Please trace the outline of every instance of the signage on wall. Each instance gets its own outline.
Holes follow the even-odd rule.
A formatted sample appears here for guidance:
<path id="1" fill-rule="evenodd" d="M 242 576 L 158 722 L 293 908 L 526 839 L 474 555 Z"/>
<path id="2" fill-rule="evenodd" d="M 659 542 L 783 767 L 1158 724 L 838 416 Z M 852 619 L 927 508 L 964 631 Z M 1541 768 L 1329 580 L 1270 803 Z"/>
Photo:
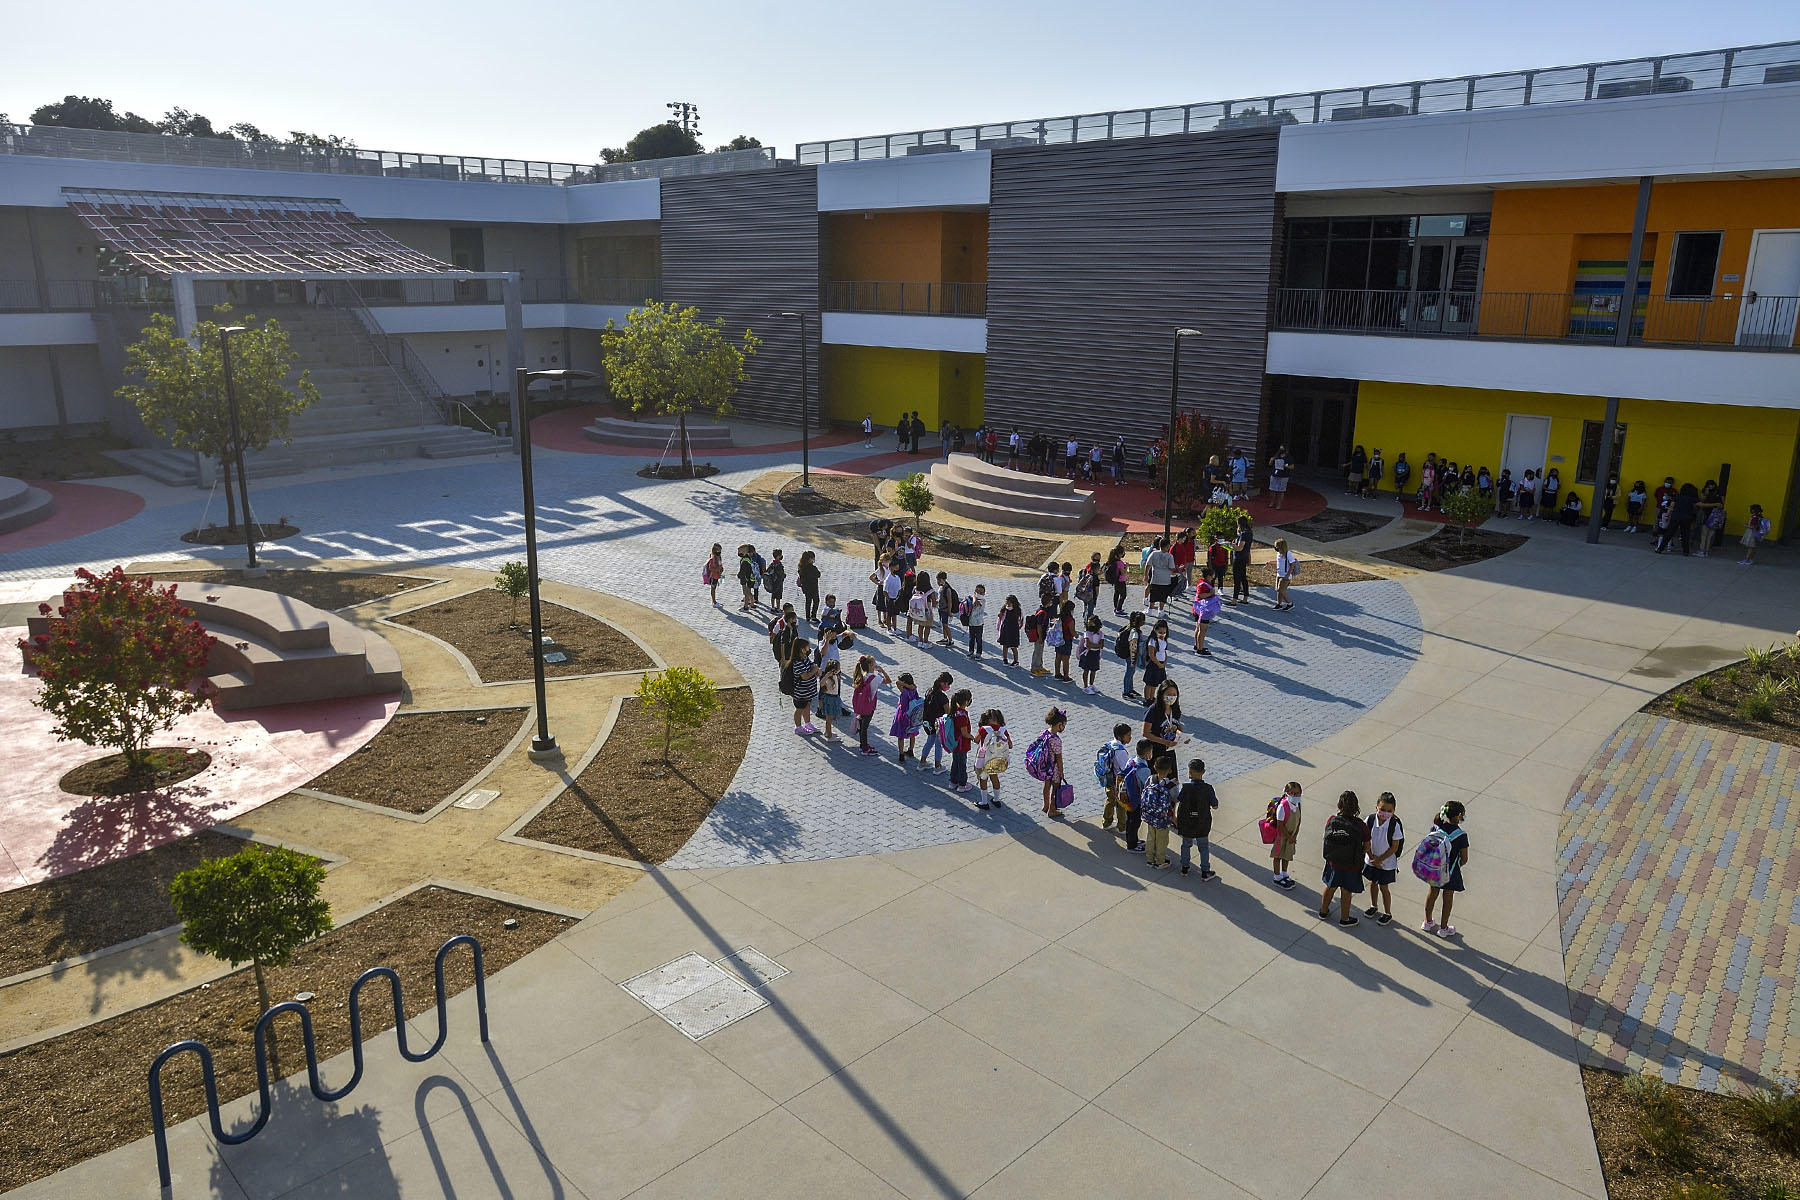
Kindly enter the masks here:
<path id="1" fill-rule="evenodd" d="M 1741 274 L 1726 274 L 1721 277 L 1721 282 L 1733 283 L 1741 281 Z"/>

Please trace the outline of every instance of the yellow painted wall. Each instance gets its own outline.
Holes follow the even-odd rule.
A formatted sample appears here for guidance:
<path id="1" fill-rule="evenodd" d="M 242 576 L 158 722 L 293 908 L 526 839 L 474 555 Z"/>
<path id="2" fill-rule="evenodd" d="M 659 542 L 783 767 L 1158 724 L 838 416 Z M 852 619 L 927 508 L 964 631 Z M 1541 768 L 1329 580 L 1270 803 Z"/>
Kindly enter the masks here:
<path id="1" fill-rule="evenodd" d="M 1727 501 L 1728 533 L 1740 533 L 1750 503 L 1760 503 L 1779 537 L 1800 433 L 1800 412 L 1742 406 L 1687 404 L 1623 398 L 1618 418 L 1627 427 L 1622 464 L 1621 499 L 1633 480 L 1642 479 L 1653 489 L 1667 475 L 1698 485 L 1717 476 L 1721 463 L 1731 463 L 1732 471 Z M 1358 387 L 1354 441 L 1371 451 L 1379 446 L 1389 467 L 1386 483 L 1392 487 L 1392 464 L 1403 450 L 1414 465 L 1413 484 L 1427 454 L 1498 472 L 1508 413 L 1551 417 L 1550 465 L 1558 466 L 1566 492 L 1574 486 L 1591 507 L 1593 486 L 1574 483 L 1583 421 L 1603 419 L 1605 400 L 1595 397 L 1456 388 L 1364 381 Z"/>
<path id="2" fill-rule="evenodd" d="M 829 345 L 824 348 L 823 399 L 829 419 L 858 425 L 866 413 L 871 413 L 878 424 L 891 430 L 902 412 L 919 411 L 921 419 L 934 434 L 944 419 L 968 429 L 981 422 L 985 356 L 921 350 Z"/>

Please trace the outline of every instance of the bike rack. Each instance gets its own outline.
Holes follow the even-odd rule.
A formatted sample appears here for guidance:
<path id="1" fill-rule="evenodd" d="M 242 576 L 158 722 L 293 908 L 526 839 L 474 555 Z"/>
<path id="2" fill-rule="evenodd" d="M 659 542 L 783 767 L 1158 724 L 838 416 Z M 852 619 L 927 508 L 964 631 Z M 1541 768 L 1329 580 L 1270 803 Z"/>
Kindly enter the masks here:
<path id="1" fill-rule="evenodd" d="M 165 1191 L 172 1186 L 165 1127 L 160 1072 L 167 1061 L 190 1050 L 200 1058 L 209 1118 L 215 1140 L 222 1145 L 245 1144 L 265 1127 L 271 1111 L 272 1095 L 265 1035 L 273 1019 L 284 1012 L 297 1012 L 300 1018 L 310 1092 L 321 1102 L 334 1102 L 349 1094 L 360 1082 L 365 1071 L 359 998 L 362 987 L 378 977 L 390 983 L 399 1052 L 409 1062 L 424 1062 L 443 1049 L 448 1033 L 444 965 L 447 954 L 461 943 L 471 947 L 481 1042 L 489 1042 L 482 949 L 473 935 L 453 936 L 440 947 L 435 960 L 435 989 L 438 1026 L 437 1036 L 428 1049 L 416 1053 L 408 1049 L 401 981 L 392 967 L 378 966 L 366 970 L 350 985 L 348 1001 L 354 1070 L 347 1084 L 333 1091 L 322 1086 L 310 1011 L 299 1001 L 286 1001 L 273 1005 L 258 1018 L 253 1035 L 260 1102 L 259 1114 L 245 1132 L 230 1135 L 223 1127 L 211 1051 L 201 1041 L 190 1039 L 170 1045 L 153 1060 L 147 1077 L 160 1184 Z"/>

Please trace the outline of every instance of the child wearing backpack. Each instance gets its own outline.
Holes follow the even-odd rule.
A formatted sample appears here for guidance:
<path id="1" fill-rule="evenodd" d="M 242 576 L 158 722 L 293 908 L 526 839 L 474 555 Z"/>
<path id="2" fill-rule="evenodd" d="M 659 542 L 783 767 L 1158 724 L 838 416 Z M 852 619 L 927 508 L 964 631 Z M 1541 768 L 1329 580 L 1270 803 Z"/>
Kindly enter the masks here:
<path id="1" fill-rule="evenodd" d="M 1041 604 L 1038 609 L 1025 618 L 1025 634 L 1032 647 L 1032 663 L 1029 674 L 1033 677 L 1042 677 L 1050 673 L 1044 666 L 1044 654 L 1047 630 L 1053 619 L 1051 607 Z"/>
<path id="2" fill-rule="evenodd" d="M 818 615 L 817 624 L 821 638 L 831 638 L 843 633 L 845 629 L 844 617 L 834 594 L 826 594 L 822 611 Z"/>
<path id="3" fill-rule="evenodd" d="M 1288 871 L 1295 852 L 1302 818 L 1301 810 L 1302 788 L 1298 782 L 1290 781 L 1286 786 L 1283 793 L 1270 801 L 1265 819 L 1274 823 L 1274 840 L 1270 842 L 1274 884 L 1284 890 L 1290 890 L 1296 886 Z"/>
<path id="4" fill-rule="evenodd" d="M 839 658 L 833 657 L 824 661 L 819 677 L 816 714 L 823 723 L 823 737 L 829 741 L 836 741 L 833 725 L 834 720 L 840 719 L 846 714 L 841 699 L 841 664 Z"/>
<path id="5" fill-rule="evenodd" d="M 760 593 L 765 584 L 765 578 L 767 571 L 767 564 L 763 556 L 752 548 L 751 557 L 751 563 L 753 574 L 753 590 L 752 595 L 753 605 L 761 604 Z M 769 607 L 776 609 L 780 608 L 779 602 L 772 602 Z"/>
<path id="6" fill-rule="evenodd" d="M 755 605 L 756 593 L 756 576 L 753 558 L 754 550 L 750 544 L 742 544 L 738 549 L 739 562 L 737 574 L 742 590 L 742 601 L 739 612 L 751 612 Z"/>
<path id="7" fill-rule="evenodd" d="M 1319 918 L 1328 919 L 1334 894 L 1339 898 L 1339 926 L 1349 927 L 1360 923 L 1350 912 L 1351 896 L 1362 893 L 1364 885 L 1361 871 L 1368 845 L 1368 829 L 1361 817 L 1359 801 L 1354 791 L 1346 790 L 1340 794 L 1336 813 L 1327 821 L 1323 842 L 1324 869 L 1322 882 L 1324 886 L 1318 910 Z"/>
<path id="8" fill-rule="evenodd" d="M 1456 929 L 1450 922 L 1454 894 L 1465 890 L 1461 871 L 1468 858 L 1469 836 L 1460 826 L 1466 811 L 1463 803 L 1452 801 L 1446 803 L 1414 855 L 1413 871 L 1429 884 L 1422 931 L 1447 939 L 1456 935 Z M 1434 920 L 1433 911 L 1440 894 L 1443 900 L 1441 925 Z"/>
<path id="9" fill-rule="evenodd" d="M 937 589 L 936 593 L 938 618 L 942 639 L 940 645 L 947 648 L 954 646 L 952 622 L 956 619 L 960 603 L 959 595 L 949 582 L 946 573 L 939 571 L 936 576 Z"/>
<path id="10" fill-rule="evenodd" d="M 1195 757 L 1189 763 L 1189 781 L 1183 785 L 1177 797 L 1175 827 L 1181 838 L 1181 874 L 1187 875 L 1190 870 L 1192 849 L 1197 845 L 1200 853 L 1200 880 L 1209 882 L 1218 880 L 1218 875 L 1210 867 L 1210 834 L 1214 811 L 1218 806 L 1218 798 L 1212 786 L 1204 780 L 1205 762 Z"/>
<path id="11" fill-rule="evenodd" d="M 984 632 L 987 619 L 985 585 L 978 584 L 966 602 L 969 654 L 971 658 L 980 659 L 984 657 Z"/>
<path id="12" fill-rule="evenodd" d="M 951 707 L 949 689 L 954 677 L 948 671 L 939 673 L 923 700 L 922 717 L 927 739 L 918 757 L 921 767 L 925 767 L 927 759 L 932 758 L 934 750 L 936 754 L 933 773 L 940 774 L 944 772 L 943 755 L 948 743 L 942 734 L 949 731 L 940 728 L 940 720 L 949 714 Z"/>
<path id="13" fill-rule="evenodd" d="M 890 726 L 890 735 L 896 739 L 900 765 L 904 768 L 908 758 L 912 757 L 919 726 L 923 721 L 923 702 L 910 673 L 902 673 L 897 681 L 900 690 L 895 715 Z"/>
<path id="14" fill-rule="evenodd" d="M 1125 840 L 1124 850 L 1133 852 L 1143 850 L 1145 846 L 1139 835 L 1141 830 L 1143 794 L 1153 777 L 1152 760 L 1158 748 L 1156 743 L 1148 739 L 1140 739 L 1136 745 L 1136 756 L 1124 776 L 1120 791 L 1120 804 L 1124 811 L 1122 829 Z"/>
<path id="15" fill-rule="evenodd" d="M 1744 557 L 1739 560 L 1739 565 L 1754 565 L 1756 551 L 1762 540 L 1766 538 L 1771 528 L 1770 523 L 1763 513 L 1762 507 L 1758 504 L 1751 504 L 1745 530 L 1739 542 L 1744 548 Z"/>
<path id="16" fill-rule="evenodd" d="M 968 777 L 968 755 L 973 744 L 971 722 L 967 709 L 972 700 L 972 693 L 967 689 L 960 689 L 951 696 L 951 712 L 948 717 L 951 755 L 950 781 L 953 791 L 960 794 L 972 790 Z M 986 807 L 985 795 L 978 802 L 978 807 Z"/>
<path id="17" fill-rule="evenodd" d="M 1390 886 L 1396 878 L 1399 857 L 1404 848 L 1404 830 L 1395 812 L 1396 800 L 1392 792 L 1383 792 L 1377 799 L 1377 810 L 1366 822 L 1368 845 L 1363 875 L 1371 885 L 1371 903 L 1364 914 L 1383 926 L 1392 922 Z"/>
<path id="18" fill-rule="evenodd" d="M 722 560 L 722 545 L 713 543 L 710 556 L 703 568 L 703 582 L 709 589 L 711 602 L 716 609 L 722 607 L 717 596 L 718 585 L 722 579 L 724 571 Z"/>
<path id="19" fill-rule="evenodd" d="M 1142 699 L 1135 688 L 1135 679 L 1142 651 L 1143 631 L 1145 617 L 1142 611 L 1133 611 L 1115 641 L 1114 651 L 1125 663 L 1122 698 L 1137 701 Z"/>
<path id="20" fill-rule="evenodd" d="M 1083 673 L 1082 683 L 1084 694 L 1095 695 L 1098 691 L 1095 682 L 1100 665 L 1105 642 L 1100 617 L 1091 614 L 1086 621 L 1086 628 L 1080 640 L 1079 666 Z"/>
<path id="21" fill-rule="evenodd" d="M 983 793 L 977 804 L 977 808 L 987 808 L 990 804 L 997 809 L 1006 807 L 999 797 L 1000 776 L 1008 768 L 1012 740 L 1002 712 L 996 708 L 983 711 L 980 720 L 980 728 L 976 736 L 976 776 L 978 788 Z M 991 788 L 991 799 L 987 794 Z"/>
<path id="22" fill-rule="evenodd" d="M 1103 814 L 1103 829 L 1112 828 L 1116 822 L 1121 830 L 1124 826 L 1127 810 L 1121 801 L 1120 794 L 1124 776 L 1135 760 L 1128 743 L 1131 733 L 1131 726 L 1125 722 L 1113 726 L 1112 737 L 1096 755 L 1096 774 L 1106 791 L 1106 799 Z"/>
<path id="23" fill-rule="evenodd" d="M 1163 870 L 1169 866 L 1168 845 L 1175 793 L 1176 756 L 1166 751 L 1155 757 L 1151 778 L 1142 789 L 1139 808 L 1144 823 L 1149 829 L 1145 844 L 1146 863 L 1154 870 Z"/>
<path id="24" fill-rule="evenodd" d="M 1044 721 L 1045 727 L 1027 750 L 1026 763 L 1028 774 L 1042 782 L 1043 813 L 1052 820 L 1063 820 L 1060 791 L 1065 780 L 1064 775 L 1062 736 L 1067 724 L 1066 712 L 1053 706 L 1046 714 Z"/>
<path id="25" fill-rule="evenodd" d="M 877 665 L 873 656 L 865 654 L 858 659 L 853 678 L 852 711 L 856 718 L 860 752 L 866 756 L 875 756 L 880 752 L 870 745 L 868 738 L 869 730 L 878 702 L 876 691 L 879 683 L 892 683 L 885 671 Z"/>

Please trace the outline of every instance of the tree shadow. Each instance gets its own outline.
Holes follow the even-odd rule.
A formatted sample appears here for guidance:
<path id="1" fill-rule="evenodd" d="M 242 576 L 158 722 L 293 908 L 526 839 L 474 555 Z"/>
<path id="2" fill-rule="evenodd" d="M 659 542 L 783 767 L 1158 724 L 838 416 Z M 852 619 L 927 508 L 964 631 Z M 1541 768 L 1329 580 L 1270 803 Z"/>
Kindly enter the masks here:
<path id="1" fill-rule="evenodd" d="M 801 826 L 780 807 L 768 804 L 749 790 L 735 789 L 726 793 L 713 808 L 706 823 L 718 840 L 758 858 L 774 857 L 800 845 Z"/>
<path id="2" fill-rule="evenodd" d="M 267 1125 L 242 1146 L 218 1146 L 211 1170 L 211 1194 L 218 1195 L 281 1196 L 310 1183 L 309 1194 L 354 1197 L 399 1197 L 402 1193 L 384 1152 L 380 1112 L 372 1106 L 317 1102 L 304 1082 L 278 1078 L 271 1083 L 272 1100 Z M 322 1170 L 315 1151 L 328 1146 L 333 1162 Z M 249 1124 L 245 1122 L 227 1132 L 238 1133 Z"/>
<path id="3" fill-rule="evenodd" d="M 185 782 L 167 787 L 110 798 L 87 798 L 64 814 L 63 824 L 37 861 L 50 877 L 61 876 L 116 860 L 213 826 L 234 806 L 226 799 L 213 799 L 213 789 L 199 782 Z"/>

